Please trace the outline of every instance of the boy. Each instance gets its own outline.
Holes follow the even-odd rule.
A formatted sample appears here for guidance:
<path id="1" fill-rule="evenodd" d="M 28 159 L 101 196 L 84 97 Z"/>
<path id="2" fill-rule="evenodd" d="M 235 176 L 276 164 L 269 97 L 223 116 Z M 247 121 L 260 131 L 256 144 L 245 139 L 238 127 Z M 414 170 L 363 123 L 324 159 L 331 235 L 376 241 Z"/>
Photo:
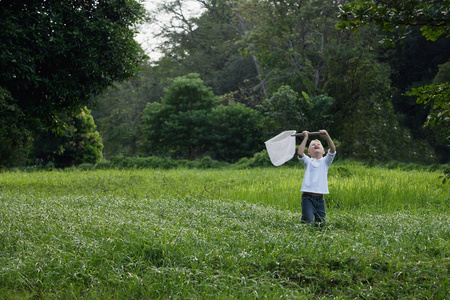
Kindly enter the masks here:
<path id="1" fill-rule="evenodd" d="M 334 144 L 327 131 L 325 130 L 320 130 L 319 134 L 325 138 L 330 148 L 327 155 L 324 158 L 325 151 L 320 141 L 316 140 L 311 140 L 308 150 L 310 157 L 304 154 L 305 147 L 309 136 L 309 131 L 303 131 L 304 138 L 298 149 L 298 155 L 299 159 L 305 166 L 305 174 L 304 176 L 301 190 L 302 194 L 302 200 L 301 204 L 302 208 L 302 216 L 301 221 L 304 223 L 309 223 L 314 226 L 314 219 L 320 223 L 325 221 L 325 202 L 323 196 L 325 194 L 329 194 L 327 178 L 328 170 L 336 154 L 336 149 Z"/>

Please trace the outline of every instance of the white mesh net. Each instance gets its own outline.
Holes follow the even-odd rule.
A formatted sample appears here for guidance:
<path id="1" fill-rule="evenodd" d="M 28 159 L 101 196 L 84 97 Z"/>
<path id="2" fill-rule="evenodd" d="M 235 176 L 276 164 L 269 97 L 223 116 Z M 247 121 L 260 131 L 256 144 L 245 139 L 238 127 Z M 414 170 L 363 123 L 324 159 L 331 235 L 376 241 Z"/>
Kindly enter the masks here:
<path id="1" fill-rule="evenodd" d="M 296 140 L 295 136 L 291 136 L 297 132 L 294 130 L 290 130 L 288 131 L 284 131 L 276 136 L 266 141 L 265 143 L 268 154 L 271 161 L 274 166 L 279 166 L 292 159 L 295 154 Z"/>

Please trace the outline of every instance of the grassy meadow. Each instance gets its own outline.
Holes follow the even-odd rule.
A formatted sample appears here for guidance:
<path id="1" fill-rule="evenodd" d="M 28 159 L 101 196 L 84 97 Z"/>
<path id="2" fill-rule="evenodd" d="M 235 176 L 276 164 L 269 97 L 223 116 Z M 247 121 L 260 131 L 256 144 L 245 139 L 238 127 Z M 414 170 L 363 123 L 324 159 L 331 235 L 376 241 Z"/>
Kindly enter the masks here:
<path id="1" fill-rule="evenodd" d="M 448 299 L 450 282 L 450 184 L 443 184 L 439 172 L 389 170 L 352 163 L 336 162 L 330 170 L 329 179 L 330 194 L 325 198 L 327 203 L 327 224 L 320 229 L 300 223 L 301 209 L 299 191 L 304 170 L 301 166 L 243 169 L 98 170 L 90 171 L 71 170 L 39 172 L 8 172 L 0 174 L 0 299 L 410 299 Z"/>

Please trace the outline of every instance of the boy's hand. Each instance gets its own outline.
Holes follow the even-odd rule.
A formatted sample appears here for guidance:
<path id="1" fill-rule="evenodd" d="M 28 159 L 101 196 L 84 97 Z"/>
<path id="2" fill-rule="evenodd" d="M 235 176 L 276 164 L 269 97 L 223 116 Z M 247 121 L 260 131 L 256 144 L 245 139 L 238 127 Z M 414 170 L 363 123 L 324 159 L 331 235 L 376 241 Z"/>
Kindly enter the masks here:
<path id="1" fill-rule="evenodd" d="M 326 130 L 319 130 L 319 133 L 320 135 L 325 137 L 330 148 L 330 153 L 334 153 L 336 152 L 336 148 L 334 144 L 334 143 Z"/>
<path id="2" fill-rule="evenodd" d="M 307 131 L 302 131 L 303 139 L 298 149 L 298 153 L 299 157 L 304 157 L 304 152 L 309 135 L 309 132 Z"/>
<path id="3" fill-rule="evenodd" d="M 322 136 L 328 136 L 328 132 L 325 130 L 319 130 L 319 134 Z"/>

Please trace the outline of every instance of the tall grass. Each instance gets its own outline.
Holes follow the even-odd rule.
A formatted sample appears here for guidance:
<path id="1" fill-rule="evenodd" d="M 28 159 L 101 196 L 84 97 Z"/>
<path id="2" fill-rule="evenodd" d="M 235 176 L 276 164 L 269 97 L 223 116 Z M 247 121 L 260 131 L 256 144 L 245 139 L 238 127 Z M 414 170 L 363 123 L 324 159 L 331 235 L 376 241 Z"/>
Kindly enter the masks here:
<path id="1" fill-rule="evenodd" d="M 446 299 L 448 292 L 450 223 L 449 218 L 450 199 L 449 186 L 442 185 L 438 173 L 367 168 L 356 164 L 335 164 L 329 174 L 330 194 L 327 198 L 328 223 L 323 229 L 300 224 L 300 187 L 304 169 L 293 167 L 269 168 L 242 170 L 133 170 L 61 171 L 26 173 L 16 172 L 0 174 L 0 296 L 6 299 L 156 299 L 161 298 L 188 299 L 261 299 L 352 298 L 375 299 Z"/>
<path id="2" fill-rule="evenodd" d="M 60 171 L 29 173 L 15 172 L 2 174 L 0 187 L 7 186 L 2 193 L 30 193 L 38 197 L 55 196 L 73 194 L 78 196 L 85 195 L 100 197 L 107 196 L 122 196 L 134 198 L 183 197 L 188 196 L 198 198 L 227 199 L 277 207 L 281 209 L 300 210 L 300 188 L 304 172 L 303 168 L 284 168 L 264 168 L 237 170 L 196 170 L 182 169 L 160 170 L 143 169 L 137 170 L 101 170 L 85 172 L 75 171 Z M 404 171 L 379 168 L 369 168 L 356 164 L 338 164 L 331 168 L 329 176 L 330 195 L 326 197 L 330 209 L 346 210 L 379 208 L 385 211 L 411 210 L 438 205 L 449 197 L 449 186 L 442 184 L 437 172 Z"/>

